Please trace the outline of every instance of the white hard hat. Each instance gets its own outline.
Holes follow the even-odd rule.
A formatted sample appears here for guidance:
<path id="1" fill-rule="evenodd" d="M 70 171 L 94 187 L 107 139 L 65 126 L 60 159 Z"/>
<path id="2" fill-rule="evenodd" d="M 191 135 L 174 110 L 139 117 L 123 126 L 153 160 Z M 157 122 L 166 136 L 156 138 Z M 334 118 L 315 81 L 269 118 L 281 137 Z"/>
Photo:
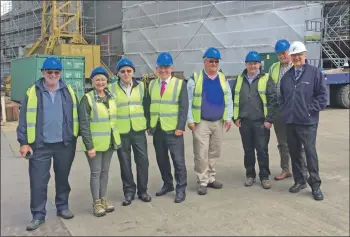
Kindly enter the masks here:
<path id="1" fill-rule="evenodd" d="M 289 55 L 297 54 L 298 53 L 305 52 L 307 51 L 305 46 L 302 42 L 298 41 L 294 41 L 290 46 L 289 51 Z"/>

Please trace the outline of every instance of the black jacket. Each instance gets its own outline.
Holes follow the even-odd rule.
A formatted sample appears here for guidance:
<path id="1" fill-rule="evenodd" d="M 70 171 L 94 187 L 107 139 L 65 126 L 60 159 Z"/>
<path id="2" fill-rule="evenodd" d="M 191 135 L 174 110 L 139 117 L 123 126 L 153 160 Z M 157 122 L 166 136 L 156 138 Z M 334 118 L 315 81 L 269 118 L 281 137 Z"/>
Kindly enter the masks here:
<path id="1" fill-rule="evenodd" d="M 240 91 L 239 112 L 238 119 L 261 120 L 272 123 L 275 114 L 278 107 L 275 83 L 270 79 L 268 80 L 266 92 L 268 113 L 265 119 L 263 105 L 260 96 L 258 92 L 258 82 L 261 77 L 265 75 L 265 73 L 260 73 L 250 86 L 250 84 L 246 78 L 247 70 L 245 69 L 241 75 L 243 76 L 243 80 L 242 87 Z M 237 79 L 236 79 L 233 85 L 232 92 L 233 99 L 234 105 L 238 103 L 234 99 L 235 90 Z"/>
<path id="2" fill-rule="evenodd" d="M 295 78 L 295 69 L 293 65 L 283 76 L 280 85 L 280 109 L 285 123 L 289 123 L 309 125 L 319 124 L 319 112 L 327 106 L 328 98 L 328 94 L 324 76 L 320 70 L 316 67 L 308 64 L 303 64 L 301 75 L 297 81 Z"/>

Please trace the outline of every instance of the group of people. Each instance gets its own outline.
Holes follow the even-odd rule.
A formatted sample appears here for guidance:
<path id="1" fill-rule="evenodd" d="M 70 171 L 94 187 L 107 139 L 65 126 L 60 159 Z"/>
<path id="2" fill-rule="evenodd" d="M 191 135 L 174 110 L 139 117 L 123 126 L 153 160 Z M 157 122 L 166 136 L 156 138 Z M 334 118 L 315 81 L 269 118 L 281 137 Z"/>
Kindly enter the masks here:
<path id="1" fill-rule="evenodd" d="M 291 157 L 294 184 L 288 191 L 295 193 L 306 187 L 306 182 L 310 185 L 314 200 L 323 200 L 323 195 L 320 189 L 321 181 L 319 176 L 318 159 L 315 144 L 319 113 L 327 104 L 327 92 L 324 78 L 319 69 L 306 63 L 306 49 L 304 43 L 296 41 L 291 44 L 285 40 L 279 40 L 274 47 L 280 61 L 272 65 L 268 74 L 262 70 L 259 52 L 250 51 L 245 58 L 246 69 L 237 77 L 232 87 L 219 67 L 221 55 L 218 49 L 211 47 L 203 55 L 204 70 L 194 74 L 186 81 L 172 76 L 173 58 L 168 52 L 159 53 L 156 64 L 158 78 L 151 81 L 148 87 L 133 78 L 135 70 L 134 64 L 126 57 L 117 62 L 118 80 L 112 83 L 106 70 L 101 67 L 95 68 L 91 73 L 92 90 L 84 95 L 79 102 L 71 87 L 64 82 L 60 77 L 63 68 L 61 62 L 55 57 L 48 57 L 42 65 L 43 78 L 37 81 L 27 92 L 21 107 L 17 132 L 21 155 L 29 160 L 30 192 L 30 207 L 33 219 L 26 230 L 35 230 L 45 221 L 48 184 L 52 157 L 55 176 L 56 195 L 55 202 L 58 216 L 67 219 L 73 218 L 74 214 L 69 209 L 68 200 L 70 189 L 68 178 L 75 153 L 78 135 L 82 137 L 82 145 L 90 167 L 90 185 L 92 197 L 92 212 L 98 218 L 115 209 L 107 195 L 109 169 L 113 152 L 117 150 L 124 195 L 123 207 L 130 205 L 136 196 L 144 202 L 151 202 L 151 197 L 148 193 L 148 176 L 149 162 L 146 133 L 153 137 L 153 143 L 163 184 L 155 196 L 161 196 L 174 191 L 174 184 L 170 161 L 169 152 L 173 163 L 176 186 L 175 203 L 181 203 L 186 199 L 187 171 L 185 163 L 184 140 L 183 134 L 187 125 L 193 134 L 194 168 L 198 183 L 197 194 L 202 195 L 207 194 L 207 188 L 221 189 L 224 185 L 216 179 L 216 164 L 220 156 L 222 134 L 230 130 L 232 123 L 239 128 L 244 152 L 244 164 L 246 171 L 245 186 L 252 186 L 256 179 L 255 162 L 255 150 L 257 154 L 260 181 L 263 189 L 270 189 L 270 177 L 268 145 L 270 137 L 270 128 L 274 125 L 280 154 L 282 173 L 274 178 L 279 181 L 291 176 L 289 161 Z M 137 172 L 136 185 L 131 166 L 131 148 L 133 152 Z"/>

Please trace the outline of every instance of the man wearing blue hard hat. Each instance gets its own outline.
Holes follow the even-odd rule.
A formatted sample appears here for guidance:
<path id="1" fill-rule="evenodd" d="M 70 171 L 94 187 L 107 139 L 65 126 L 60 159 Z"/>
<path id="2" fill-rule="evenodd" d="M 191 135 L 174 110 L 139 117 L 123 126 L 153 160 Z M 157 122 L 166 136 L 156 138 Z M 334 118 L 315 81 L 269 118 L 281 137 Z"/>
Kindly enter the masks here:
<path id="1" fill-rule="evenodd" d="M 307 187 L 306 183 L 308 183 L 312 190 L 312 195 L 315 200 L 323 200 L 323 194 L 320 189 L 321 183 L 319 172 L 318 156 L 316 148 L 316 141 L 319 118 L 319 113 L 327 106 L 328 94 L 324 76 L 322 72 L 316 67 L 306 63 L 306 49 L 305 44 L 299 41 L 295 41 L 290 46 L 289 51 L 293 64 L 292 68 L 283 75 L 280 85 L 280 108 L 283 120 L 287 125 L 287 140 L 292 163 L 292 168 L 294 183 L 289 190 L 292 193 L 296 193 Z M 309 173 L 309 179 L 303 169 L 304 160 L 301 155 L 301 150 L 303 146 L 305 150 L 307 169 Z"/>
<path id="2" fill-rule="evenodd" d="M 276 89 L 274 83 L 267 73 L 260 71 L 261 61 L 259 53 L 255 51 L 250 51 L 245 58 L 245 63 L 246 69 L 237 78 L 233 86 L 234 96 L 234 106 L 233 117 L 235 125 L 239 127 L 244 153 L 244 164 L 246 171 L 246 175 L 245 186 L 252 186 L 255 181 L 256 177 L 255 165 L 256 161 L 255 152 L 256 150 L 259 169 L 259 175 L 262 187 L 267 190 L 271 187 L 269 179 L 270 172 L 269 165 L 269 160 L 268 145 L 270 137 L 270 130 L 277 107 Z"/>
<path id="3" fill-rule="evenodd" d="M 117 150 L 123 186 L 124 197 L 125 199 L 122 204 L 124 207 L 130 205 L 136 193 L 143 202 L 151 202 L 151 196 L 147 193 L 149 161 L 148 157 L 146 132 L 149 122 L 149 106 L 148 93 L 142 82 L 136 81 L 133 77 L 135 70 L 134 64 L 127 58 L 122 58 L 117 62 L 118 80 L 115 82 L 110 84 L 109 88 L 114 93 L 118 113 L 116 123 L 118 131 L 121 136 L 121 148 Z M 134 159 L 136 164 L 137 176 L 137 185 L 135 184 L 132 171 L 131 148 L 133 149 Z"/>
<path id="4" fill-rule="evenodd" d="M 187 85 L 189 98 L 188 127 L 192 130 L 193 136 L 193 143 L 195 171 L 198 182 L 197 193 L 200 195 L 207 195 L 207 187 L 215 189 L 221 189 L 223 184 L 216 179 L 216 172 L 215 165 L 220 157 L 221 149 L 221 144 L 223 133 L 223 126 L 227 131 L 231 128 L 233 108 L 232 96 L 230 86 L 223 73 L 219 69 L 219 60 L 221 60 L 221 55 L 219 50 L 213 47 L 209 47 L 203 55 L 204 69 L 198 73 L 194 73 L 192 78 L 189 79 Z"/>
<path id="5" fill-rule="evenodd" d="M 72 88 L 61 79 L 62 64 L 58 58 L 54 57 L 49 57 L 43 62 L 42 69 L 43 78 L 39 79 L 33 86 L 29 88 L 22 103 L 17 130 L 17 139 L 20 144 L 20 152 L 22 157 L 29 159 L 30 193 L 30 207 L 32 215 L 32 221 L 27 227 L 28 232 L 37 229 L 45 220 L 46 214 L 47 188 L 50 177 L 51 161 L 53 157 L 53 163 L 55 175 L 56 195 L 55 202 L 57 211 L 57 215 L 65 219 L 69 219 L 75 217 L 69 209 L 68 199 L 70 191 L 70 187 L 68 178 L 75 155 L 76 144 L 79 128 L 77 106 L 78 108 L 78 100 Z"/>
<path id="6" fill-rule="evenodd" d="M 150 127 L 149 132 L 153 137 L 153 142 L 156 154 L 157 161 L 163 181 L 163 185 L 160 191 L 156 193 L 156 196 L 161 196 L 174 190 L 173 179 L 168 152 L 170 152 L 174 167 L 176 184 L 176 192 L 175 203 L 180 203 L 184 201 L 186 197 L 187 177 L 187 173 L 184 155 L 184 139 L 183 134 L 185 130 L 188 108 L 188 97 L 186 88 L 186 84 L 184 81 L 171 76 L 173 61 L 172 56 L 167 52 L 161 52 L 157 58 L 156 67 L 158 78 L 151 81 L 149 85 L 149 91 L 151 103 L 150 106 Z"/>
<path id="7" fill-rule="evenodd" d="M 291 177 L 290 165 L 289 164 L 290 157 L 287 142 L 286 125 L 283 121 L 282 116 L 279 110 L 277 110 L 275 115 L 274 122 L 274 128 L 278 144 L 278 148 L 280 156 L 280 165 L 282 170 L 280 175 L 276 176 L 274 180 L 282 180 L 286 178 Z M 269 70 L 269 76 L 274 82 L 276 86 L 277 98 L 280 94 L 280 81 L 283 75 L 293 66 L 291 58 L 289 51 L 290 45 L 288 41 L 284 39 L 277 41 L 275 45 L 275 51 L 279 60 L 279 62 L 274 63 Z M 305 157 L 304 149 L 302 149 L 302 155 L 304 161 Z M 305 162 L 302 162 L 302 169 L 305 170 Z"/>

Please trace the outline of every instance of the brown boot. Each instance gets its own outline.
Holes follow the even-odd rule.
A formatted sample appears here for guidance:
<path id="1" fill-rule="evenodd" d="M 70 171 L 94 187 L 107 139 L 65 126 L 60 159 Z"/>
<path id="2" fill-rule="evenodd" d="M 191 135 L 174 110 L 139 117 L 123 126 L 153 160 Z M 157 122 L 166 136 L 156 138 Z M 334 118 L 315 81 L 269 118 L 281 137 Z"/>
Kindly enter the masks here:
<path id="1" fill-rule="evenodd" d="M 275 180 L 283 180 L 284 179 L 292 176 L 290 172 L 286 171 L 283 170 L 280 175 L 275 177 Z"/>

